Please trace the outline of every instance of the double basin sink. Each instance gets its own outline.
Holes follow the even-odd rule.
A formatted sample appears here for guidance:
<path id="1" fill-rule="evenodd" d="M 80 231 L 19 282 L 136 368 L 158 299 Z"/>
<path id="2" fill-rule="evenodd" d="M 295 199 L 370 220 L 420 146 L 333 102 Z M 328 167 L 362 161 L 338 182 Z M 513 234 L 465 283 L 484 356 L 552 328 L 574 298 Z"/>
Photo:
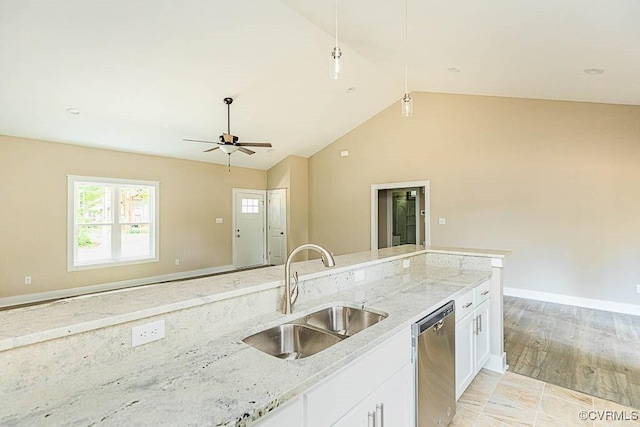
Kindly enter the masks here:
<path id="1" fill-rule="evenodd" d="M 314 312 L 284 324 L 264 330 L 244 338 L 244 342 L 265 353 L 283 359 L 301 359 L 317 353 L 385 319 L 389 314 L 338 304 Z"/>

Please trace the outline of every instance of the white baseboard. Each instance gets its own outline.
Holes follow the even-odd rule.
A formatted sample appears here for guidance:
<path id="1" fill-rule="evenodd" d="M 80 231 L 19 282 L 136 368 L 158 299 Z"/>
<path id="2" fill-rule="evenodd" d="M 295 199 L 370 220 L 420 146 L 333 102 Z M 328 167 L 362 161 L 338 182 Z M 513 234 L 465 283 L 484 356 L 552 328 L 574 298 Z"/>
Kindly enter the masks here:
<path id="1" fill-rule="evenodd" d="M 604 300 L 600 300 L 550 293 L 515 288 L 505 287 L 503 291 L 504 296 L 509 296 L 562 304 L 607 311 L 640 316 L 640 305 L 630 304 Z"/>
<path id="2" fill-rule="evenodd" d="M 0 298 L 0 307 L 14 306 L 50 300 L 77 296 L 99 292 L 111 291 L 127 289 L 138 286 L 174 280 L 186 279 L 206 275 L 235 270 L 233 265 L 222 266 L 181 272 L 149 277 L 86 286 L 17 296 L 11 297 Z"/>
<path id="3" fill-rule="evenodd" d="M 502 374 L 506 373 L 508 366 L 506 362 L 506 354 L 504 351 L 502 355 L 497 355 L 491 354 L 488 360 L 484 366 L 486 369 Z"/>

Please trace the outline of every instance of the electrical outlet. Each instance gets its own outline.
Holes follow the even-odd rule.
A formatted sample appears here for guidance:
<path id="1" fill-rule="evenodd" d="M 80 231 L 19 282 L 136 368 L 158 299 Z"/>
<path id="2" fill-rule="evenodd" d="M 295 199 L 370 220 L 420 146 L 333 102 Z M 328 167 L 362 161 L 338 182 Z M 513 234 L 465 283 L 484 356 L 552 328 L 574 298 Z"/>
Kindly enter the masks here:
<path id="1" fill-rule="evenodd" d="M 403 268 L 405 268 L 405 269 L 410 267 L 410 259 L 406 259 L 404 260 L 403 261 Z"/>
<path id="2" fill-rule="evenodd" d="M 180 265 L 180 259 L 175 259 L 175 265 L 178 266 Z"/>
<path id="3" fill-rule="evenodd" d="M 32 283 L 32 279 L 31 276 L 25 276 L 24 280 L 24 284 L 27 285 L 31 284 Z"/>
<path id="4" fill-rule="evenodd" d="M 135 347 L 165 338 L 165 320 L 162 319 L 157 321 L 138 326 L 132 327 L 132 347 Z"/>
<path id="5" fill-rule="evenodd" d="M 365 275 L 364 270 L 357 270 L 354 272 L 354 276 L 355 282 L 358 282 L 364 280 Z"/>
<path id="6" fill-rule="evenodd" d="M 223 222 L 223 218 L 216 218 L 216 223 L 218 224 L 222 224 Z"/>
<path id="7" fill-rule="evenodd" d="M 438 218 L 438 224 L 441 225 L 445 225 L 446 223 L 446 219 L 447 218 L 442 217 Z"/>

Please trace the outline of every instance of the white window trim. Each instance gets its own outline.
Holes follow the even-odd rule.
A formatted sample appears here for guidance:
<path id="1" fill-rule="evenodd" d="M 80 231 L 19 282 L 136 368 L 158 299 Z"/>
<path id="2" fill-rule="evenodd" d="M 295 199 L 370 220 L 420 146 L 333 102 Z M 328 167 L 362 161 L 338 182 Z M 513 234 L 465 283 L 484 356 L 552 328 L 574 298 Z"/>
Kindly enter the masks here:
<path id="1" fill-rule="evenodd" d="M 160 208 L 159 199 L 159 181 L 151 181 L 99 177 L 95 177 L 68 175 L 67 214 L 68 223 L 67 232 L 67 271 L 75 271 L 144 263 L 159 262 L 159 212 Z M 89 263 L 75 264 L 76 247 L 77 235 L 76 237 L 75 218 L 76 211 L 75 204 L 75 182 L 92 182 L 104 184 L 111 184 L 132 186 L 139 185 L 153 187 L 155 190 L 150 199 L 150 216 L 153 220 L 152 229 L 150 234 L 151 242 L 152 255 L 148 257 L 130 258 L 123 260 L 114 261 L 110 260 L 93 262 Z M 114 209 L 114 215 L 119 211 L 119 209 Z M 117 251 L 121 249 L 118 246 Z"/>

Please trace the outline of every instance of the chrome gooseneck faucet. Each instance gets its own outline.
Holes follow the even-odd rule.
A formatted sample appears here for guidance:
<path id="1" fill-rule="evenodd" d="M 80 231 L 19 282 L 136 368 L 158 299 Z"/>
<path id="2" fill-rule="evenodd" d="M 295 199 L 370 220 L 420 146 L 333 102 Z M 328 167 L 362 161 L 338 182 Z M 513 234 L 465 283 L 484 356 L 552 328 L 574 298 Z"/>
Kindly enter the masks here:
<path id="1" fill-rule="evenodd" d="M 294 249 L 289 255 L 285 264 L 285 293 L 283 299 L 283 305 L 282 312 L 285 314 L 291 314 L 293 305 L 297 299 L 298 293 L 298 287 L 297 273 L 295 276 L 295 283 L 293 291 L 291 288 L 291 272 L 290 274 L 292 258 L 298 253 L 304 250 L 312 249 L 320 253 L 322 261 L 325 267 L 335 267 L 335 261 L 333 256 L 327 249 L 315 244 L 304 244 Z"/>

